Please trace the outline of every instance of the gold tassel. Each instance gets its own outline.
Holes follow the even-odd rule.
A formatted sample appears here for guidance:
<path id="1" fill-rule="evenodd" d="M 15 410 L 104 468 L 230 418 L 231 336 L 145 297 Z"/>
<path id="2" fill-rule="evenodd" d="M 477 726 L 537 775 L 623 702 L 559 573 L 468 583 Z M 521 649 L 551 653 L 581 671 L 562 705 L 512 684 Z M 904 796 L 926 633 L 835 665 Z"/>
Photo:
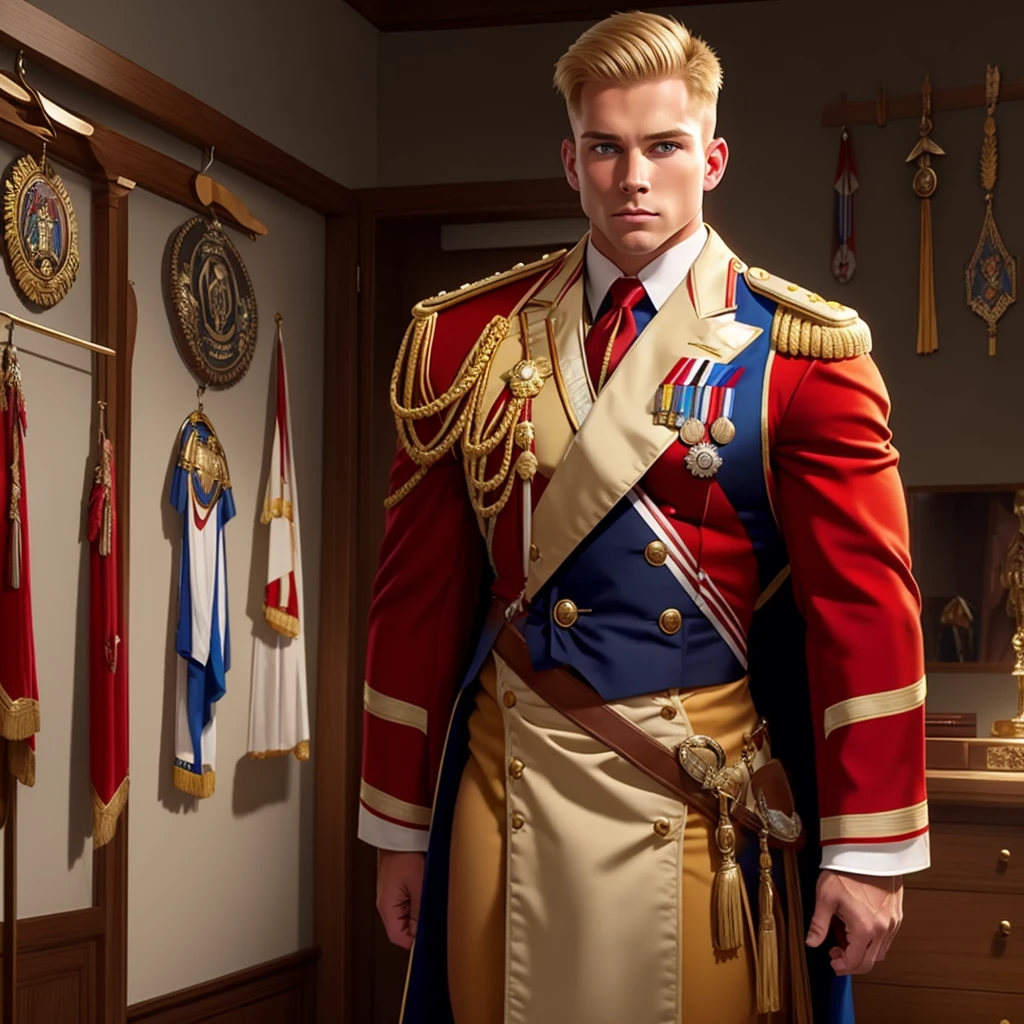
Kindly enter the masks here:
<path id="1" fill-rule="evenodd" d="M 278 608 L 264 604 L 264 616 L 267 623 L 279 633 L 289 638 L 298 637 L 300 631 L 298 618 Z"/>
<path id="2" fill-rule="evenodd" d="M 35 786 L 36 770 L 35 751 L 29 746 L 27 740 L 9 741 L 7 745 L 8 759 L 8 768 L 12 775 L 22 784 L 28 787 Z"/>
<path id="3" fill-rule="evenodd" d="M 20 589 L 22 557 L 22 536 L 20 514 L 21 486 L 21 463 L 19 426 L 16 422 L 12 440 L 12 457 L 11 470 L 12 478 L 9 517 L 11 521 L 9 556 L 10 569 L 9 574 L 9 582 L 12 589 Z"/>
<path id="4" fill-rule="evenodd" d="M 759 895 L 757 998 L 758 1014 L 778 1012 L 781 1007 L 781 985 L 778 936 L 775 919 L 775 890 L 771 874 L 772 862 L 767 843 L 767 831 L 762 831 L 760 838 L 759 866 L 760 870 Z"/>
<path id="5" fill-rule="evenodd" d="M 173 782 L 176 788 L 190 796 L 201 799 L 211 797 L 215 790 L 215 771 L 205 765 L 201 775 L 175 765 L 174 770 Z"/>
<path id="6" fill-rule="evenodd" d="M 917 354 L 930 354 L 938 350 L 933 258 L 932 225 L 929 198 L 921 198 L 920 262 L 919 267 L 919 308 L 917 346 Z"/>
<path id="7" fill-rule="evenodd" d="M 92 791 L 94 829 L 93 840 L 93 849 L 98 849 L 113 839 L 121 813 L 127 804 L 129 789 L 129 779 L 126 775 L 109 802 L 104 804 L 94 789 Z"/>
<path id="8" fill-rule="evenodd" d="M 721 860 L 714 877 L 712 889 L 712 900 L 714 927 L 713 932 L 714 947 L 721 951 L 737 950 L 743 944 L 743 924 L 741 894 L 742 880 L 735 856 L 735 830 L 729 815 L 729 797 L 724 793 L 719 793 L 720 806 L 719 821 L 715 834 Z"/>
<path id="9" fill-rule="evenodd" d="M 785 874 L 787 893 L 788 939 L 790 978 L 790 989 L 791 1019 L 794 1024 L 813 1024 L 813 1015 L 803 929 L 803 914 L 796 854 L 791 848 L 784 851 Z"/>

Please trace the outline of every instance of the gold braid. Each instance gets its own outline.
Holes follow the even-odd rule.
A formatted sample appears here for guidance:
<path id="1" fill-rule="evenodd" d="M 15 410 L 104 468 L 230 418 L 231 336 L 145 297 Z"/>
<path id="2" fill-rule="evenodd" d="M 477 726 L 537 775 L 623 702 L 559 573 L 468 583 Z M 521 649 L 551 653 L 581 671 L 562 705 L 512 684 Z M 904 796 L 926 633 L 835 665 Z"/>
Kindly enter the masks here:
<path id="1" fill-rule="evenodd" d="M 492 518 L 506 506 L 517 474 L 523 479 L 532 478 L 537 465 L 525 434 L 517 432 L 526 402 L 538 392 L 544 377 L 538 372 L 529 380 L 509 374 L 507 399 L 501 415 L 488 426 L 484 404 L 492 357 L 511 329 L 508 318 L 496 315 L 481 332 L 470 358 L 450 387 L 431 401 L 416 405 L 413 400 L 421 365 L 431 349 L 437 316 L 436 312 L 424 317 L 417 316 L 406 331 L 391 378 L 390 398 L 400 441 L 417 469 L 410 479 L 385 499 L 385 508 L 391 508 L 405 498 L 426 474 L 430 467 L 460 443 L 472 507 L 481 520 Z M 420 440 L 415 423 L 444 412 L 442 427 L 428 443 Z M 500 466 L 494 475 L 487 478 L 487 459 L 504 444 Z M 516 443 L 523 449 L 515 461 L 515 473 L 511 472 Z M 501 493 L 488 505 L 485 498 L 501 487 Z M 398 398 L 401 384 L 402 400 Z"/>

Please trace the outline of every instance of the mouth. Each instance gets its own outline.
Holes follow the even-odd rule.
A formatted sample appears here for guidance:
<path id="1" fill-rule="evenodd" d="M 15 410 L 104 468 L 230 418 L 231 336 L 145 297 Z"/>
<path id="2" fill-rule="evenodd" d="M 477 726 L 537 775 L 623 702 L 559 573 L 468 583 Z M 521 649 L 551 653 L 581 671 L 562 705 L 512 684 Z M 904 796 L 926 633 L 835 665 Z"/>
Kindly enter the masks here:
<path id="1" fill-rule="evenodd" d="M 618 212 L 613 216 L 617 219 L 623 220 L 629 223 L 643 223 L 654 219 L 658 216 L 656 213 L 640 208 L 628 208 Z"/>

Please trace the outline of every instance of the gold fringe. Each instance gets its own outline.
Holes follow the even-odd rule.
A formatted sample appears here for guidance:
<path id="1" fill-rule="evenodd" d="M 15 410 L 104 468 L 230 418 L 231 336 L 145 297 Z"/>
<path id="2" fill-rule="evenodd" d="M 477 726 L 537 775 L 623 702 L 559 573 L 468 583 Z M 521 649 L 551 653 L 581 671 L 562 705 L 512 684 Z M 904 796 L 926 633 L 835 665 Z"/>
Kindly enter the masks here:
<path id="1" fill-rule="evenodd" d="M 920 258 L 919 267 L 919 310 L 918 317 L 917 354 L 930 354 L 938 350 L 937 333 L 937 319 L 935 295 L 933 259 L 932 223 L 929 198 L 921 198 Z"/>
<path id="2" fill-rule="evenodd" d="M 204 766 L 201 776 L 175 764 L 173 779 L 174 786 L 181 791 L 193 797 L 201 799 L 211 797 L 215 790 L 215 771 L 211 768 Z"/>
<path id="3" fill-rule="evenodd" d="M 9 517 L 11 521 L 9 559 L 10 563 L 9 583 L 12 589 L 20 589 L 22 558 L 22 537 L 20 513 L 21 486 L 20 426 L 16 421 L 12 438 L 11 491 L 9 510 Z"/>
<path id="4" fill-rule="evenodd" d="M 97 849 L 107 844 L 114 837 L 121 813 L 127 804 L 129 791 L 129 779 L 127 775 L 122 781 L 108 803 L 104 804 L 96 792 L 95 788 L 92 789 L 94 830 L 93 837 L 93 848 Z"/>
<path id="5" fill-rule="evenodd" d="M 23 697 L 12 700 L 4 689 L 0 686 L 0 735 L 7 739 L 17 741 L 25 740 L 40 730 L 40 714 L 38 701 L 30 698 Z"/>
<path id="6" fill-rule="evenodd" d="M 848 326 L 836 327 L 814 322 L 799 315 L 780 303 L 773 318 L 771 337 L 772 346 L 779 354 L 824 359 L 845 359 L 869 353 L 872 347 L 870 330 L 865 322 L 858 319 Z"/>
<path id="7" fill-rule="evenodd" d="M 804 938 L 802 902 L 796 855 L 795 851 L 787 848 L 784 852 L 788 923 L 787 927 L 790 981 L 790 1019 L 793 1024 L 813 1024 L 813 1014 Z"/>
<path id="8" fill-rule="evenodd" d="M 36 779 L 36 764 L 35 751 L 28 745 L 27 741 L 8 741 L 8 769 L 22 785 L 34 787 Z"/>
<path id="9" fill-rule="evenodd" d="M 781 984 L 778 936 L 775 919 L 775 890 L 771 875 L 772 862 L 767 843 L 767 835 L 763 832 L 760 838 L 759 866 L 760 870 L 759 891 L 758 955 L 757 970 L 757 1009 L 759 1014 L 778 1012 L 781 1007 Z"/>
<path id="10" fill-rule="evenodd" d="M 264 604 L 264 616 L 269 625 L 277 631 L 287 637 L 292 638 L 299 636 L 300 629 L 298 618 L 287 613 L 278 608 Z"/>
<path id="11" fill-rule="evenodd" d="M 735 859 L 735 829 L 729 817 L 728 805 L 729 797 L 720 793 L 720 815 L 715 837 L 721 857 L 720 863 L 714 877 L 712 888 L 713 944 L 718 951 L 729 951 L 741 948 L 743 941 L 743 918 L 740 891 L 743 884 L 739 868 Z"/>
<path id="12" fill-rule="evenodd" d="M 279 497 L 264 501 L 260 521 L 263 525 L 267 525 L 275 518 L 284 518 L 290 521 L 293 521 L 293 507 L 291 502 Z"/>
<path id="13" fill-rule="evenodd" d="M 310 741 L 302 740 L 291 749 L 286 749 L 267 751 L 248 751 L 248 757 L 253 760 L 260 760 L 276 758 L 290 755 L 294 755 L 295 759 L 299 761 L 306 761 L 310 759 Z"/>

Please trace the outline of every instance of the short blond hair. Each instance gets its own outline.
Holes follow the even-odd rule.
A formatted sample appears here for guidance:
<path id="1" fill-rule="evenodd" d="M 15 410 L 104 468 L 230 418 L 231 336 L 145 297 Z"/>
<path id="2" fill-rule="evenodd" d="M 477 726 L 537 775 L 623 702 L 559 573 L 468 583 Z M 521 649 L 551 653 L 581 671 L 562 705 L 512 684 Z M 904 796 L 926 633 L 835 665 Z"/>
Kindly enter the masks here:
<path id="1" fill-rule="evenodd" d="M 722 83 L 721 64 L 711 47 L 674 18 L 647 12 L 632 11 L 613 15 L 592 26 L 579 37 L 560 58 L 555 66 L 554 85 L 564 98 L 571 115 L 578 115 L 580 94 L 584 83 L 593 82 L 625 86 L 666 79 L 681 79 L 698 104 L 714 109 Z"/>

